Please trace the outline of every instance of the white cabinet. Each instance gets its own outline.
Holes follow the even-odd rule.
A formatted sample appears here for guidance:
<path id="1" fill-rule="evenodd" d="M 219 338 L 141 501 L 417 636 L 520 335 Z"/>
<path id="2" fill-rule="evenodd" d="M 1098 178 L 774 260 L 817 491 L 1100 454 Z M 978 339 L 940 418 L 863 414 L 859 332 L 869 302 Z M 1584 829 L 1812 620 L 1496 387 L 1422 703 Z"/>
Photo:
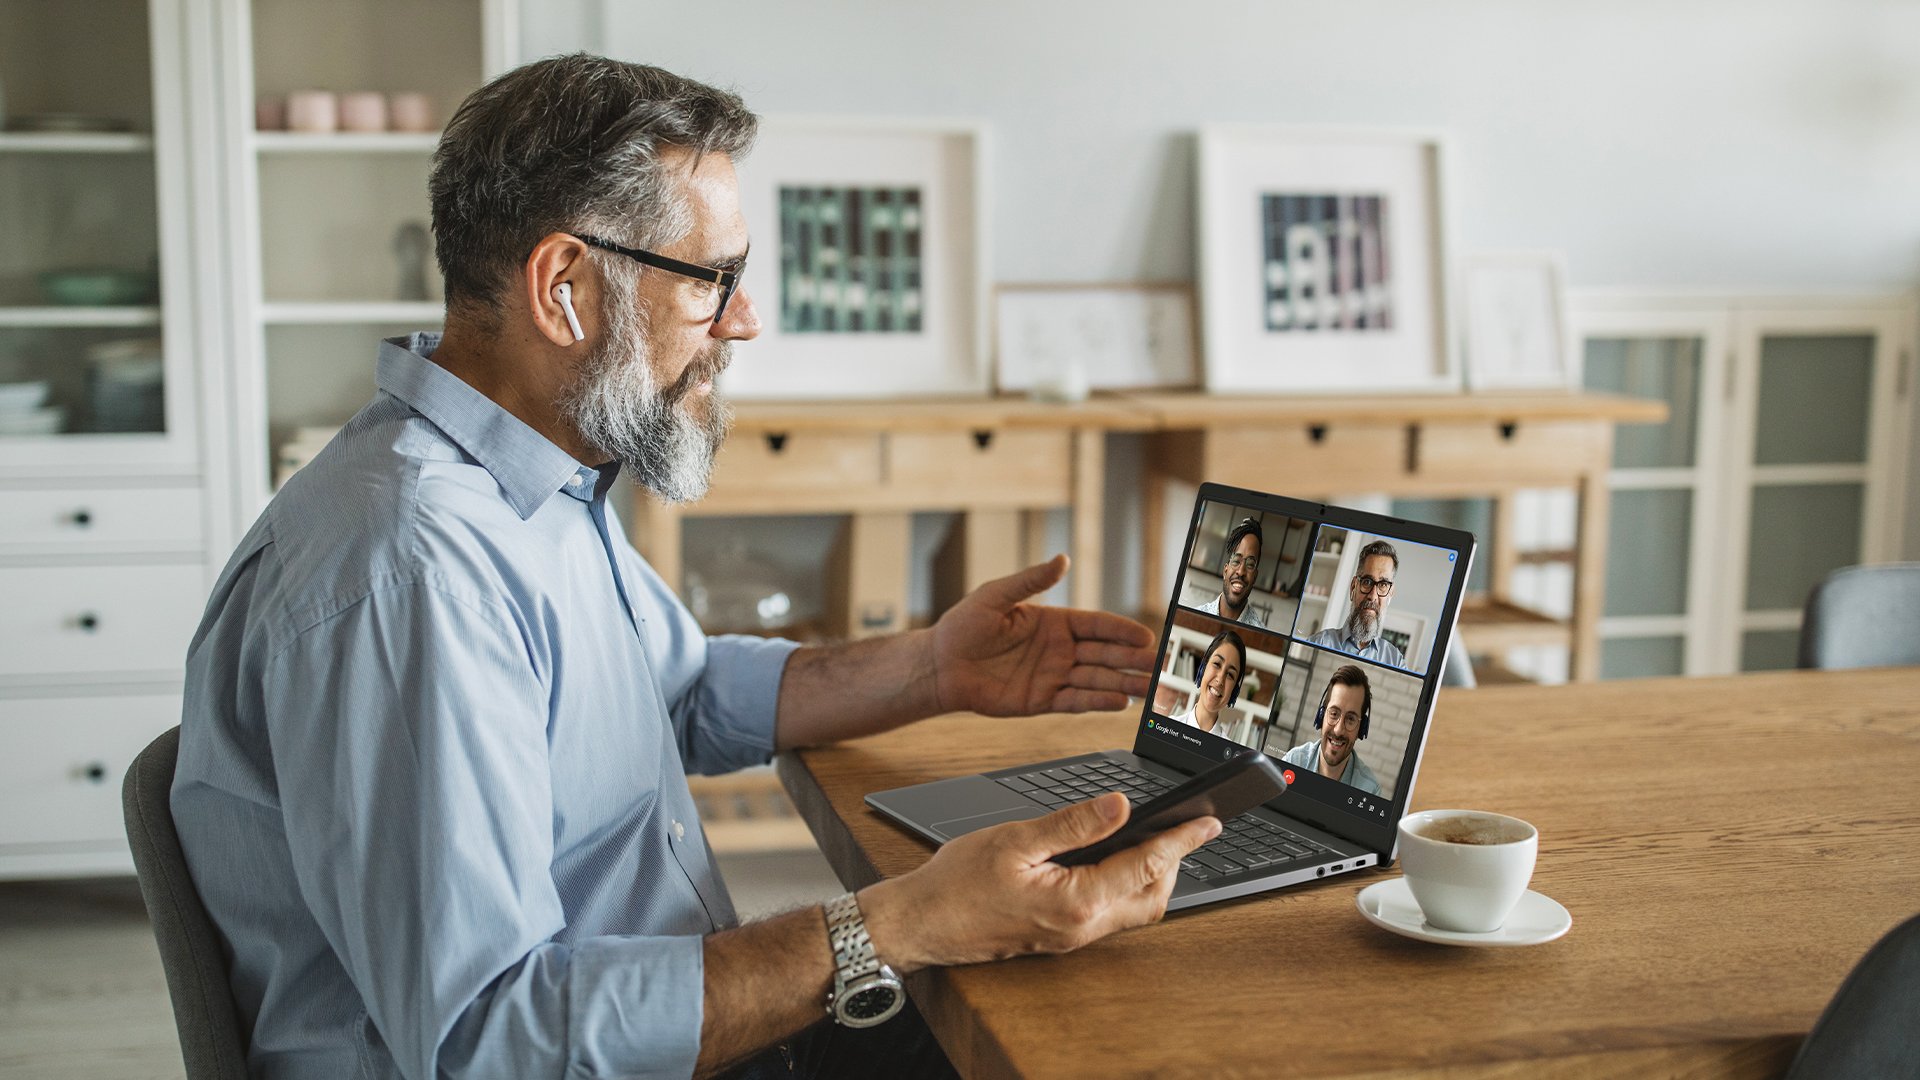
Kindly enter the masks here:
<path id="1" fill-rule="evenodd" d="M 1666 425 L 1621 429 L 1616 439 L 1602 670 L 1607 677 L 1720 673 L 1793 666 L 1802 606 L 1809 590 L 1833 568 L 1899 558 L 1913 434 L 1910 429 L 1916 309 L 1912 295 L 1790 298 L 1575 294 L 1571 306 L 1587 387 L 1665 399 L 1673 412 Z"/>
<path id="2" fill-rule="evenodd" d="M 232 540 L 221 462 L 208 450 L 198 418 L 218 409 L 218 366 L 206 364 L 206 280 L 218 278 L 208 209 L 219 201 L 189 151 L 192 116 L 212 103 L 190 74 L 191 0 L 17 0 L 0 5 L 0 74 L 7 114 L 0 128 L 0 878 L 130 871 L 119 811 L 118 781 L 135 752 L 179 719 L 180 667 L 210 580 L 209 567 Z"/>

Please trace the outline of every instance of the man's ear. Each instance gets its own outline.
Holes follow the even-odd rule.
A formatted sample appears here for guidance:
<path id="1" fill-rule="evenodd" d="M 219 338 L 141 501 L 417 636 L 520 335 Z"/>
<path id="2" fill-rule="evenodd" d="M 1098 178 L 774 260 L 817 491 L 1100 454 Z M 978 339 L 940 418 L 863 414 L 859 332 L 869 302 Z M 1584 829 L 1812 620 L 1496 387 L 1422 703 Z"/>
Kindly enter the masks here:
<path id="1" fill-rule="evenodd" d="M 554 345 L 565 348 L 586 338 L 596 306 L 591 299 L 599 277 L 589 271 L 585 244 L 571 234 L 556 232 L 543 237 L 534 247 L 523 266 L 524 289 L 523 302 L 536 330 Z"/>

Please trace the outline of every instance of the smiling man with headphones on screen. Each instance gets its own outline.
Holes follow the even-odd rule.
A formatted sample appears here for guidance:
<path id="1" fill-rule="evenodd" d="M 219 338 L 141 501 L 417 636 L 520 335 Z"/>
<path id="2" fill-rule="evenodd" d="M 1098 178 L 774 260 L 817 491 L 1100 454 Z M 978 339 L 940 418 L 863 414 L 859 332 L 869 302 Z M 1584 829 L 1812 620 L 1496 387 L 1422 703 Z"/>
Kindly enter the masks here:
<path id="1" fill-rule="evenodd" d="M 1348 664 L 1336 669 L 1330 678 L 1315 718 L 1314 726 L 1321 732 L 1320 737 L 1292 749 L 1282 757 L 1287 763 L 1314 770 L 1321 775 L 1347 784 L 1369 794 L 1383 794 L 1377 778 L 1354 751 L 1355 744 L 1368 736 L 1371 713 L 1371 687 L 1366 673 L 1356 665 Z"/>

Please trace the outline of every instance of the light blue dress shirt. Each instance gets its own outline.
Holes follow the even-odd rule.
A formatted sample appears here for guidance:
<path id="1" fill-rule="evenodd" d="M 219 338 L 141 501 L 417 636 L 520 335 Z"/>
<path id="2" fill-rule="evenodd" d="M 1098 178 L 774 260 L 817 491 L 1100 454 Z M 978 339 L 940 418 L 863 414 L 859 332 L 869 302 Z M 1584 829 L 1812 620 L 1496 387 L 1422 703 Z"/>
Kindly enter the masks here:
<path id="1" fill-rule="evenodd" d="M 1368 660 L 1404 669 L 1407 667 L 1404 656 L 1396 645 L 1382 637 L 1377 637 L 1363 647 L 1348 635 L 1344 627 L 1336 626 L 1323 629 L 1308 639 L 1310 643 Z"/>
<path id="2" fill-rule="evenodd" d="M 275 497 L 223 571 L 188 657 L 180 760 L 170 803 L 194 882 L 231 952 L 231 975 L 256 1075 L 287 1078 L 689 1076 L 697 1055 L 702 1019 L 703 935 L 736 922 L 685 780 L 686 771 L 723 772 L 770 758 L 778 687 L 792 643 L 706 635 L 626 540 L 604 500 L 615 470 L 587 468 L 430 359 L 439 336 L 422 334 L 381 344 L 376 398 Z"/>

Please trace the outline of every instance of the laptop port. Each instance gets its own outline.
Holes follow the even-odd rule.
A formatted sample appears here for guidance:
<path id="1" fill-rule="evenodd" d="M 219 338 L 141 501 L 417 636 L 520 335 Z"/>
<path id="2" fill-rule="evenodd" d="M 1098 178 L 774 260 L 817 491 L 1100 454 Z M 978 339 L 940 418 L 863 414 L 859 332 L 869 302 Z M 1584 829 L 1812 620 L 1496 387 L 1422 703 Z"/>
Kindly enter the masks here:
<path id="1" fill-rule="evenodd" d="M 1338 872 L 1342 870 L 1345 864 L 1334 864 L 1331 868 L 1333 872 Z"/>
<path id="2" fill-rule="evenodd" d="M 1316 877 L 1324 877 L 1327 869 L 1324 866 L 1316 868 Z"/>

